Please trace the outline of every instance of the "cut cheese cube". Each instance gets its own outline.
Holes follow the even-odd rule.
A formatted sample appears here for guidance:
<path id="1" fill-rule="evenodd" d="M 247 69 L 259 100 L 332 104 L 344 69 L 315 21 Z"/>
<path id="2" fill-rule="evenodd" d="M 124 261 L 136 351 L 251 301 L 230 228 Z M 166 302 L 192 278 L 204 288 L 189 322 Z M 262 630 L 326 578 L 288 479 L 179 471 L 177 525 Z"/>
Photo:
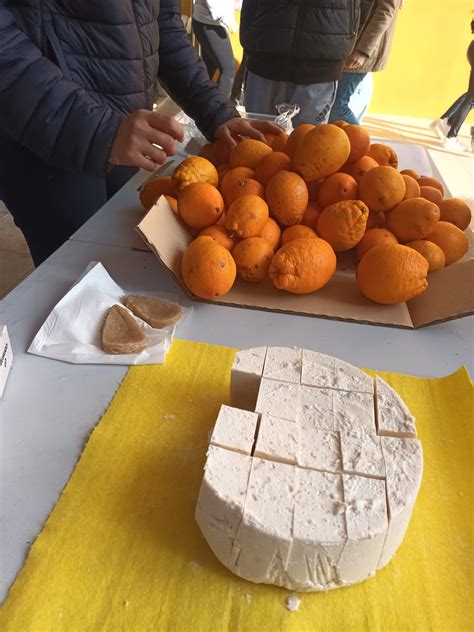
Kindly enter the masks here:
<path id="1" fill-rule="evenodd" d="M 251 466 L 251 457 L 211 445 L 208 452 L 204 476 L 199 493 L 196 512 L 196 519 L 204 536 L 214 553 L 223 564 L 228 564 L 235 536 L 239 525 L 242 519 Z"/>
<path id="2" fill-rule="evenodd" d="M 375 433 L 375 420 L 373 395 L 366 393 L 339 391 L 334 391 L 333 402 L 335 424 L 334 429 L 341 430 L 352 428 L 363 428 L 368 432 Z"/>
<path id="3" fill-rule="evenodd" d="M 211 444 L 250 455 L 253 447 L 256 431 L 258 419 L 258 414 L 253 412 L 222 405 L 211 438 Z"/>
<path id="4" fill-rule="evenodd" d="M 269 347 L 267 351 L 263 373 L 263 377 L 271 379 L 299 384 L 301 380 L 301 358 L 302 350 L 297 348 L 277 347 Z"/>
<path id="5" fill-rule="evenodd" d="M 261 416 L 258 434 L 255 446 L 254 456 L 260 458 L 292 464 L 297 463 L 297 454 L 299 443 L 299 426 L 298 422 L 279 418 L 264 414 Z"/>
<path id="6" fill-rule="evenodd" d="M 292 529 L 295 498 L 296 468 L 291 465 L 254 458 L 247 491 L 243 518 L 237 533 L 229 566 L 235 573 L 244 577 L 251 577 L 252 581 L 285 585 L 287 565 L 292 543 Z"/>
<path id="7" fill-rule="evenodd" d="M 416 439 L 410 439 L 386 437 L 382 437 L 381 441 L 386 467 L 386 479 L 389 521 L 388 532 L 379 563 L 379 568 L 385 566 L 393 556 L 400 545 L 408 527 L 414 505 L 421 483 L 423 468 L 423 456 L 420 442 Z"/>
<path id="8" fill-rule="evenodd" d="M 300 404 L 301 408 L 300 419 L 301 428 L 306 429 L 316 428 L 332 430 L 336 429 L 335 425 L 334 408 L 333 402 L 335 393 L 332 389 L 314 388 L 302 385 L 300 388 Z"/>
<path id="9" fill-rule="evenodd" d="M 329 472 L 338 473 L 342 473 L 342 463 L 341 454 L 340 437 L 338 432 L 320 429 L 312 428 L 301 430 L 300 439 L 300 444 L 298 454 L 298 465 L 301 467 Z"/>
<path id="10" fill-rule="evenodd" d="M 385 463 L 382 451 L 380 438 L 372 432 L 367 431 L 361 427 L 342 429 L 340 433 L 343 469 L 344 473 L 383 478 L 385 477 Z"/>
<path id="11" fill-rule="evenodd" d="M 335 474 L 308 470 L 297 469 L 297 490 L 295 502 L 293 536 L 293 544 L 287 570 L 292 588 L 299 590 L 324 590 L 337 587 L 340 583 L 338 569 L 339 560 L 343 552 L 347 536 L 345 518 L 341 510 L 344 503 L 342 476 Z"/>
<path id="12" fill-rule="evenodd" d="M 255 408 L 256 412 L 263 414 L 267 414 L 292 421 L 297 421 L 299 417 L 300 397 L 300 385 L 270 379 L 262 378 L 258 395 L 257 403 Z"/>
<path id="13" fill-rule="evenodd" d="M 339 564 L 340 579 L 347 584 L 358 582 L 375 574 L 384 544 L 388 526 L 385 481 L 361 476 L 343 475 L 344 491 L 345 513 L 347 528 L 347 542 Z"/>
<path id="14" fill-rule="evenodd" d="M 328 388 L 373 394 L 374 390 L 374 386 L 372 378 L 359 369 L 342 360 L 315 351 L 303 350 L 302 359 L 302 374 L 301 383 L 308 386 Z"/>
<path id="15" fill-rule="evenodd" d="M 406 437 L 416 438 L 416 433 L 415 420 L 408 409 L 406 405 L 396 392 L 383 380 L 378 376 L 376 376 L 375 383 L 376 399 L 375 397 L 376 407 L 377 433 L 383 436 Z"/>
<path id="16" fill-rule="evenodd" d="M 260 380 L 263 372 L 267 347 L 258 347 L 254 348 L 241 350 L 236 352 L 231 373 L 230 398 L 232 406 L 253 411 L 256 403 L 260 384 Z"/>

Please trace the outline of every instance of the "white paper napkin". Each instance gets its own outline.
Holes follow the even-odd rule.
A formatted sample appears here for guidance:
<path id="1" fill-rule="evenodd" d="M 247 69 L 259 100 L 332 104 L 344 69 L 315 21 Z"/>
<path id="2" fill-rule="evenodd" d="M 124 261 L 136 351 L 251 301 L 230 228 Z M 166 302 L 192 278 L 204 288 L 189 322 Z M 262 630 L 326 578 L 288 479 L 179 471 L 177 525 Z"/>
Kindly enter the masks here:
<path id="1" fill-rule="evenodd" d="M 132 294 L 158 297 L 178 304 L 178 295 L 161 292 L 145 292 L 138 290 L 125 290 L 115 283 L 101 263 L 91 262 L 70 291 L 58 302 L 36 335 L 28 350 L 29 353 L 77 364 L 113 364 L 124 365 L 163 364 L 173 339 L 176 325 L 156 330 L 136 316 L 132 315 L 143 330 L 147 338 L 148 344 L 146 349 L 138 354 L 113 355 L 104 353 L 100 345 L 100 331 L 107 309 L 116 304 L 121 304 L 120 299 L 123 295 Z M 190 308 L 183 308 L 182 322 L 189 312 Z"/>

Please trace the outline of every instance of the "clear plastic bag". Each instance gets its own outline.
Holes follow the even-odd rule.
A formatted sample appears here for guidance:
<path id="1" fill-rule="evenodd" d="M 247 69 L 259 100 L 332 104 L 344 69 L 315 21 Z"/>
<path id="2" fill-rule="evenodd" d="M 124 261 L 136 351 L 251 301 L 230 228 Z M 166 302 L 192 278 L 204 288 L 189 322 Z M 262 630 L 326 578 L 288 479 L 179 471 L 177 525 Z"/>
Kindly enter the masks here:
<path id="1" fill-rule="evenodd" d="M 279 125 L 288 135 L 293 131 L 293 127 L 292 120 L 300 111 L 300 106 L 296 104 L 290 104 L 284 103 L 276 106 L 277 112 L 278 110 L 278 115 L 275 119 L 275 123 Z"/>

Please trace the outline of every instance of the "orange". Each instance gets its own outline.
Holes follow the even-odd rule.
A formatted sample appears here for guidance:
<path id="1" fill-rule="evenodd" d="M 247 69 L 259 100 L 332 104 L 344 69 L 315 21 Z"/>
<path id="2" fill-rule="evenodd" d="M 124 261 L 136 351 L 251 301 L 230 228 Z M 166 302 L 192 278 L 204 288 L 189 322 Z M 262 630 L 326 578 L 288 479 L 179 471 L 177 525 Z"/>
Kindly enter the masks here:
<path id="1" fill-rule="evenodd" d="M 301 220 L 301 225 L 307 226 L 311 228 L 316 231 L 317 222 L 322 209 L 320 207 L 318 203 L 310 200 Z"/>
<path id="2" fill-rule="evenodd" d="M 405 183 L 402 175 L 392 167 L 386 166 L 379 166 L 372 169 L 363 175 L 359 183 L 359 198 L 366 203 L 370 210 L 375 212 L 388 211 L 402 201 L 406 193 Z"/>
<path id="3" fill-rule="evenodd" d="M 366 231 L 360 242 L 357 244 L 356 251 L 357 257 L 359 260 L 365 255 L 367 251 L 374 247 L 388 243 L 398 243 L 397 238 L 390 231 L 383 228 L 374 228 Z"/>
<path id="4" fill-rule="evenodd" d="M 335 125 L 341 128 L 343 128 L 347 126 L 349 126 L 349 124 L 347 121 L 340 119 L 338 120 L 330 122 L 332 123 L 330 124 Z"/>
<path id="5" fill-rule="evenodd" d="M 232 253 L 237 266 L 238 275 L 246 282 L 258 282 L 267 276 L 269 267 L 274 254 L 273 250 L 269 243 L 261 237 L 252 237 L 241 241 L 236 245 Z"/>
<path id="6" fill-rule="evenodd" d="M 369 215 L 366 227 L 366 231 L 375 228 L 381 228 L 385 227 L 386 219 L 385 213 L 381 212 L 373 212 L 369 210 Z"/>
<path id="7" fill-rule="evenodd" d="M 269 211 L 267 203 L 260 197 L 256 195 L 250 194 L 238 198 L 228 209 L 226 216 L 225 227 L 240 238 L 246 238 L 259 236 L 269 216 Z"/>
<path id="8" fill-rule="evenodd" d="M 167 195 L 164 196 L 171 208 L 176 215 L 178 215 L 177 199 L 174 197 Z"/>
<path id="9" fill-rule="evenodd" d="M 235 181 L 229 189 L 225 197 L 226 206 L 230 206 L 235 200 L 244 195 L 251 194 L 257 195 L 263 198 L 264 196 L 264 188 L 261 183 L 254 179 L 246 178 Z"/>
<path id="10" fill-rule="evenodd" d="M 290 158 L 286 153 L 273 151 L 273 152 L 264 156 L 257 165 L 255 171 L 255 177 L 259 182 L 265 186 L 274 175 L 280 171 L 285 170 L 292 170 L 292 162 Z"/>
<path id="11" fill-rule="evenodd" d="M 281 230 L 277 223 L 276 223 L 274 219 L 269 217 L 266 222 L 261 231 L 259 236 L 266 240 L 272 248 L 273 252 L 277 249 L 279 245 L 281 236 Z"/>
<path id="12" fill-rule="evenodd" d="M 323 124 L 310 131 L 306 134 L 297 148 L 294 156 L 293 163 L 296 171 L 300 173 L 305 180 L 309 181 L 328 176 L 340 170 L 347 160 L 349 156 L 351 148 L 349 138 L 341 128 L 330 124 Z"/>
<path id="13" fill-rule="evenodd" d="M 350 175 L 359 183 L 361 178 L 365 173 L 379 165 L 374 159 L 368 156 L 364 156 L 357 161 L 352 163 L 347 163 L 343 166 L 341 170 L 346 173 Z"/>
<path id="14" fill-rule="evenodd" d="M 370 147 L 370 134 L 365 128 L 359 125 L 344 125 L 342 128 L 349 138 L 351 148 L 349 156 L 347 160 L 348 164 L 357 161 L 367 154 Z"/>
<path id="15" fill-rule="evenodd" d="M 226 174 L 227 174 L 229 170 L 229 166 L 227 163 L 223 163 L 225 164 L 222 164 L 217 167 L 218 177 L 218 185 L 217 185 L 220 190 L 222 183 L 222 182 Z"/>
<path id="16" fill-rule="evenodd" d="M 273 139 L 272 138 L 269 144 L 274 152 L 284 152 L 286 148 L 287 140 L 288 142 L 289 135 L 284 132 L 280 133 L 282 134 L 275 135 Z"/>
<path id="17" fill-rule="evenodd" d="M 403 201 L 388 213 L 386 215 L 386 228 L 393 232 L 399 241 L 403 243 L 415 240 L 422 239 L 431 233 L 439 219 L 440 214 L 439 208 L 433 203 L 420 197 L 421 198 L 411 198 Z"/>
<path id="18" fill-rule="evenodd" d="M 308 226 L 300 225 L 295 225 L 285 228 L 281 237 L 281 245 L 283 246 L 295 239 L 308 238 L 313 238 L 317 237 L 316 232 Z"/>
<path id="19" fill-rule="evenodd" d="M 462 200 L 458 198 L 444 199 L 440 206 L 440 219 L 451 223 L 458 227 L 459 229 L 464 230 L 468 227 L 471 221 L 471 211 L 469 206 Z"/>
<path id="20" fill-rule="evenodd" d="M 202 182 L 191 183 L 179 193 L 177 201 L 179 216 L 189 227 L 201 229 L 214 224 L 218 221 L 224 210 L 224 202 L 221 195 L 217 189 L 210 184 Z"/>
<path id="21" fill-rule="evenodd" d="M 420 187 L 424 186 L 428 186 L 433 187 L 438 189 L 442 195 L 443 197 L 444 195 L 444 188 L 441 182 L 435 178 L 422 176 L 424 177 L 422 177 L 418 178 L 417 181 Z"/>
<path id="22" fill-rule="evenodd" d="M 165 195 L 176 196 L 176 190 L 173 182 L 171 176 L 163 176 L 151 179 L 141 188 L 139 196 L 140 201 L 143 207 L 148 210 L 153 206 L 161 195 Z"/>
<path id="23" fill-rule="evenodd" d="M 254 170 L 244 167 L 238 167 L 233 169 L 229 169 L 222 179 L 220 189 L 224 199 L 235 181 L 248 178 L 255 179 L 255 174 Z"/>
<path id="24" fill-rule="evenodd" d="M 414 178 L 406 174 L 402 174 L 405 184 L 406 190 L 404 199 L 407 199 L 415 197 L 420 197 L 420 187 L 417 182 Z"/>
<path id="25" fill-rule="evenodd" d="M 409 176 L 416 180 L 420 178 L 420 175 L 418 171 L 417 170 L 409 169 L 405 169 L 400 171 L 401 174 Z"/>
<path id="26" fill-rule="evenodd" d="M 468 250 L 468 240 L 466 234 L 455 225 L 445 221 L 439 221 L 432 232 L 427 237 L 428 240 L 438 245 L 443 251 L 445 255 L 445 264 L 449 265 L 464 256 Z"/>
<path id="27" fill-rule="evenodd" d="M 336 269 L 336 256 L 331 246 L 321 238 L 312 238 L 298 239 L 291 241 L 277 251 L 271 263 L 269 270 L 269 275 L 275 287 L 297 294 L 304 294 L 313 292 L 324 286 L 332 277 Z"/>
<path id="28" fill-rule="evenodd" d="M 209 236 L 200 236 L 189 244 L 183 256 L 181 270 L 183 280 L 187 288 L 195 295 L 201 298 L 208 299 L 217 298 L 227 293 L 232 287 L 235 281 L 237 271 L 235 262 L 229 251 Z"/>
<path id="29" fill-rule="evenodd" d="M 393 148 L 384 144 L 377 143 L 370 145 L 367 155 L 377 161 L 380 166 L 390 166 L 397 169 L 398 165 L 398 158 L 397 154 Z"/>
<path id="30" fill-rule="evenodd" d="M 237 238 L 232 236 L 230 232 L 224 226 L 220 225 L 213 225 L 202 230 L 199 234 L 199 236 L 208 236 L 212 237 L 215 241 L 224 247 L 231 252 L 236 244 L 238 240 Z"/>
<path id="31" fill-rule="evenodd" d="M 411 248 L 398 244 L 385 244 L 370 249 L 362 258 L 357 266 L 356 281 L 363 295 L 372 301 L 383 304 L 397 304 L 410 300 L 424 291 L 427 287 L 428 262 L 421 254 Z"/>
<path id="32" fill-rule="evenodd" d="M 322 211 L 318 220 L 317 229 L 318 234 L 330 244 L 336 252 L 349 250 L 353 247 L 360 241 L 364 234 L 368 217 L 369 211 L 366 205 L 359 200 L 337 202 L 327 207 Z"/>
<path id="33" fill-rule="evenodd" d="M 327 177 L 321 184 L 319 188 L 319 193 L 318 200 L 322 209 L 336 202 L 346 200 L 353 200 L 358 198 L 358 185 L 354 178 L 346 173 L 338 172 Z"/>
<path id="34" fill-rule="evenodd" d="M 266 186 L 265 195 L 268 205 L 272 214 L 276 220 L 285 225 L 290 225 L 299 223 L 308 205 L 308 190 L 305 182 L 300 176 L 295 173 L 287 171 L 281 171 L 272 177 Z"/>
<path id="35" fill-rule="evenodd" d="M 421 254 L 427 261 L 429 265 L 428 272 L 432 272 L 442 268 L 445 266 L 445 256 L 443 251 L 436 243 L 425 240 L 417 240 L 406 243 L 406 246 L 412 248 Z"/>
<path id="36" fill-rule="evenodd" d="M 254 170 L 258 163 L 263 156 L 272 151 L 271 147 L 264 142 L 253 139 L 245 139 L 234 147 L 230 153 L 229 164 L 231 168 L 243 166 Z"/>
<path id="37" fill-rule="evenodd" d="M 429 186 L 420 186 L 420 196 L 434 203 L 435 203 L 439 208 L 443 200 L 443 196 L 437 188 Z"/>
<path id="38" fill-rule="evenodd" d="M 304 137 L 307 133 L 315 128 L 315 125 L 309 124 L 301 124 L 294 129 L 290 134 L 286 143 L 285 151 L 292 160 L 298 146 Z"/>
<path id="39" fill-rule="evenodd" d="M 203 153 L 204 148 L 201 150 L 200 155 L 203 156 L 209 160 L 217 167 L 225 163 L 228 163 L 230 154 L 230 149 L 226 143 L 223 140 L 219 139 L 209 145 L 204 147 L 208 147 L 208 150 Z"/>
<path id="40" fill-rule="evenodd" d="M 190 184 L 196 182 L 202 182 L 217 186 L 218 180 L 218 174 L 214 165 L 208 160 L 199 156 L 191 156 L 182 161 L 176 168 L 171 179 L 179 192 Z"/>

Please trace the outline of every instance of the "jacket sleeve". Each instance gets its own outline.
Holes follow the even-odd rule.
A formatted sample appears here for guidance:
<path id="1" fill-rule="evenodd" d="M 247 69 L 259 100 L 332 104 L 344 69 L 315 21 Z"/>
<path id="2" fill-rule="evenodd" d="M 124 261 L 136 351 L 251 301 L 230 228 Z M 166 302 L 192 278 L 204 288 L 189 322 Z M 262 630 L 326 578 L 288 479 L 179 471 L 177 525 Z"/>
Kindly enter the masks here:
<path id="1" fill-rule="evenodd" d="M 237 111 L 222 100 L 217 85 L 210 80 L 205 66 L 192 46 L 182 21 L 179 0 L 161 0 L 159 17 L 160 39 L 159 51 L 160 59 L 158 78 L 165 88 L 176 102 L 196 123 L 201 131 L 209 140 L 213 140 L 214 131 L 221 124 L 238 115 Z"/>
<path id="2" fill-rule="evenodd" d="M 399 4 L 399 0 L 376 0 L 375 7 L 366 23 L 360 36 L 354 48 L 356 50 L 366 54 L 369 57 L 377 50 L 380 40 L 394 19 L 397 13 Z"/>
<path id="3" fill-rule="evenodd" d="M 105 173 L 110 149 L 122 116 L 109 108 L 98 104 L 81 86 L 65 78 L 59 68 L 44 56 L 39 48 L 19 29 L 11 12 L 0 2 L 0 133 L 28 148 L 47 164 L 75 172 L 99 175 Z"/>

